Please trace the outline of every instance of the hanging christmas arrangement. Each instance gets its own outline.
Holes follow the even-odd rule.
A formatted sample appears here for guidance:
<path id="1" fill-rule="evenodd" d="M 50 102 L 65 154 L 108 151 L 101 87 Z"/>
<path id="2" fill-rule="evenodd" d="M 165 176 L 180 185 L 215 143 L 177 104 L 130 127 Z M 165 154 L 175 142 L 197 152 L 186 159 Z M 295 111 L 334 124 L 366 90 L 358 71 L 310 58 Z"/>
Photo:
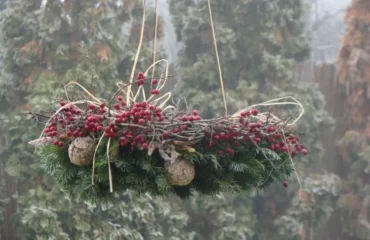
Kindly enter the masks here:
<path id="1" fill-rule="evenodd" d="M 157 64 L 166 60 L 155 61 L 149 69 L 134 76 L 142 39 L 142 35 L 129 84 L 117 83 L 118 90 L 108 102 L 97 98 L 79 83 L 71 82 L 65 86 L 65 99 L 59 101 L 59 108 L 51 114 L 39 139 L 34 140 L 29 143 L 38 146 L 38 152 L 46 172 L 53 176 L 62 187 L 71 194 L 86 200 L 98 202 L 106 200 L 115 193 L 132 190 L 138 193 L 148 193 L 159 196 L 164 196 L 174 193 L 183 198 L 190 197 L 193 191 L 208 195 L 227 191 L 239 193 L 247 191 L 253 188 L 262 189 L 276 181 L 284 181 L 295 172 L 293 157 L 298 154 L 306 155 L 308 150 L 299 142 L 299 138 L 294 132 L 294 126 L 304 112 L 300 103 L 291 97 L 277 99 L 243 109 L 232 115 L 211 119 L 203 119 L 196 110 L 183 109 L 168 103 L 171 98 L 171 92 L 162 93 L 168 77 L 168 64 L 165 73 L 158 78 L 148 77 L 148 71 L 153 70 Z M 297 116 L 280 119 L 272 113 L 261 111 L 265 106 L 291 105 L 298 107 L 300 111 Z M 70 85 L 79 86 L 86 96 L 79 100 L 71 100 L 68 95 L 68 89 Z M 136 95 L 131 89 L 136 86 Z"/>

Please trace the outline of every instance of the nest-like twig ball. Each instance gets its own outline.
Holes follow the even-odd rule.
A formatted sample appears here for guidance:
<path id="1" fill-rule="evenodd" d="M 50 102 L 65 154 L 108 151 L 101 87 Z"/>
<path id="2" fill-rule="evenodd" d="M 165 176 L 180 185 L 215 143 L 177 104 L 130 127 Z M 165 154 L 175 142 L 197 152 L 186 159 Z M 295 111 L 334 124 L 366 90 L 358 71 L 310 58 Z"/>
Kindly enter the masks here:
<path id="1" fill-rule="evenodd" d="M 191 183 L 195 176 L 195 169 L 194 165 L 187 161 L 182 159 L 177 159 L 177 160 L 171 163 L 171 161 L 166 161 L 165 166 L 167 173 L 169 173 L 169 178 L 171 185 L 181 186 L 185 186 Z"/>
<path id="2" fill-rule="evenodd" d="M 78 166 L 87 166 L 91 164 L 93 159 L 95 148 L 95 141 L 90 137 L 80 137 L 73 140 L 68 149 L 68 152 L 71 163 L 72 163 Z"/>

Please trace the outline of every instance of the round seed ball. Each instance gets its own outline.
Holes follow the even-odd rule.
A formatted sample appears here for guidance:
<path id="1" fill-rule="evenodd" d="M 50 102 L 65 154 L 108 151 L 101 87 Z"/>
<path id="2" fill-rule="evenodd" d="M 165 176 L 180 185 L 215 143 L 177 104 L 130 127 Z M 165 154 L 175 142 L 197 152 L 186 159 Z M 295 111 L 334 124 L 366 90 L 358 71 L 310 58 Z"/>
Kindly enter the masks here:
<path id="1" fill-rule="evenodd" d="M 73 140 L 68 149 L 68 152 L 71 163 L 72 163 L 78 166 L 87 166 L 91 164 L 93 159 L 94 152 L 96 147 L 95 142 L 91 137 L 80 137 Z"/>
<path id="2" fill-rule="evenodd" d="M 178 159 L 172 163 L 168 161 L 166 161 L 165 165 L 165 169 L 169 174 L 169 178 L 171 185 L 181 186 L 185 186 L 191 183 L 195 176 L 195 170 L 194 165 L 187 161 L 182 159 Z"/>

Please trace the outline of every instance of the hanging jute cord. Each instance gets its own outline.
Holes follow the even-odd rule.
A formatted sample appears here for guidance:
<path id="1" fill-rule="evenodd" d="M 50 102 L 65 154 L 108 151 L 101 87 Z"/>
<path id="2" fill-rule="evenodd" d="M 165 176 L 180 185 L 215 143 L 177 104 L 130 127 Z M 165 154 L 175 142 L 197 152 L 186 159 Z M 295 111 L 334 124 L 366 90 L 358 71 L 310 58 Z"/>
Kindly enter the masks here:
<path id="1" fill-rule="evenodd" d="M 217 62 L 219 74 L 221 89 L 223 100 L 225 111 L 225 116 L 229 115 L 228 114 L 227 107 L 226 97 L 223 80 L 221 64 L 220 63 L 218 50 L 216 36 L 214 28 L 213 18 L 212 15 L 212 11 L 211 7 L 210 0 L 208 0 L 208 6 L 210 18 L 210 22 L 211 26 L 213 39 L 215 51 Z"/>

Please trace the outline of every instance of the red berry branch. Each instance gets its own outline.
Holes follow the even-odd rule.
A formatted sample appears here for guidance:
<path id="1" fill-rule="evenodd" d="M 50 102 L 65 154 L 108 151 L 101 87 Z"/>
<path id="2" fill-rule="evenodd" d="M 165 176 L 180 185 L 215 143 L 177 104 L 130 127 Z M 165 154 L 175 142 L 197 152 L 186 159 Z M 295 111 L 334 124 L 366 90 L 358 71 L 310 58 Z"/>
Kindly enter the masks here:
<path id="1" fill-rule="evenodd" d="M 197 110 L 189 111 L 179 111 L 174 108 L 163 109 L 150 102 L 143 101 L 127 104 L 122 95 L 117 96 L 118 90 L 107 107 L 104 102 L 97 104 L 93 103 L 77 104 L 63 100 L 59 103 L 62 109 L 51 118 L 44 131 L 52 143 L 61 147 L 78 137 L 90 136 L 94 138 L 98 138 L 103 135 L 119 142 L 121 146 L 129 146 L 143 150 L 146 150 L 151 142 L 175 141 L 187 145 L 192 145 L 199 142 L 204 142 L 208 151 L 217 146 L 220 155 L 228 154 L 234 156 L 236 147 L 248 142 L 257 146 L 268 143 L 271 150 L 282 153 L 289 153 L 292 158 L 298 153 L 307 154 L 308 152 L 303 145 L 299 143 L 299 137 L 290 132 L 286 126 L 287 120 L 283 120 L 261 113 L 255 108 L 240 112 L 239 115 L 212 119 L 202 119 Z M 137 77 L 137 86 L 143 86 L 147 79 L 141 71 Z M 159 89 L 153 89 L 150 94 L 159 95 Z M 153 79 L 151 84 L 156 84 L 157 80 Z M 226 146 L 222 150 L 220 146 Z M 113 104 L 114 108 L 109 108 Z"/>

